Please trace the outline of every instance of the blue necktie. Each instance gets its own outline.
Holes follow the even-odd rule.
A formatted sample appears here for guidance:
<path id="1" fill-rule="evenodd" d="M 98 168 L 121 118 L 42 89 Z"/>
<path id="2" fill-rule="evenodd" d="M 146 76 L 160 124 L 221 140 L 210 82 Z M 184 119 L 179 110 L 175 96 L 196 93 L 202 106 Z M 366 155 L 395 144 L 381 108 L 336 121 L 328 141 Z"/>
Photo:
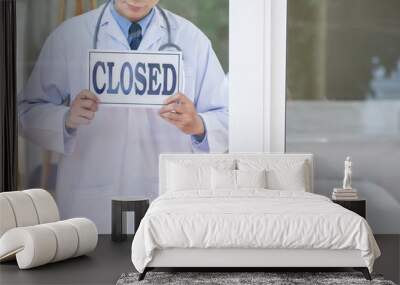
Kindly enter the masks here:
<path id="1" fill-rule="evenodd" d="M 132 23 L 129 29 L 129 32 L 128 41 L 131 48 L 131 50 L 137 50 L 137 49 L 139 46 L 142 39 L 142 30 L 140 25 L 136 23 Z"/>

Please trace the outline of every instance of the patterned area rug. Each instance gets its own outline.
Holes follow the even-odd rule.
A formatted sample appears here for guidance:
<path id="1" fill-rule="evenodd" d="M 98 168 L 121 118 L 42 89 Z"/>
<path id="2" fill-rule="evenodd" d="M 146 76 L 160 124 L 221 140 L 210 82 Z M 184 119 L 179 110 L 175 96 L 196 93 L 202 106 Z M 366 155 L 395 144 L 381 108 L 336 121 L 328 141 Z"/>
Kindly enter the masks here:
<path id="1" fill-rule="evenodd" d="M 337 285 L 356 285 L 360 284 L 377 285 L 396 285 L 392 281 L 384 280 L 382 276 L 378 275 L 372 275 L 373 281 L 366 280 L 360 272 L 321 272 L 317 273 L 305 272 L 281 272 L 277 273 L 271 272 L 209 272 L 148 272 L 144 280 L 138 281 L 138 273 L 134 273 L 122 274 L 116 285 L 132 285 L 141 284 L 139 285 L 154 284 L 160 285 L 169 284 L 173 285 L 198 284 L 229 285 L 263 284 L 272 285 L 320 284 Z"/>

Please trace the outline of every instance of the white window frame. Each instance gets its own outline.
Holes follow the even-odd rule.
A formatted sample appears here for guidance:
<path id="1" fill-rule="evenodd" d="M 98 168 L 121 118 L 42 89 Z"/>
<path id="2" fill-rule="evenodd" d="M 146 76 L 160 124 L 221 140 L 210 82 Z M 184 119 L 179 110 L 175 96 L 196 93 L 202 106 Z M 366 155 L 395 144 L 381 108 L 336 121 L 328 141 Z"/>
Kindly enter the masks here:
<path id="1" fill-rule="evenodd" d="M 230 127 L 229 146 L 230 152 L 285 152 L 285 144 L 286 68 L 286 34 L 287 12 L 287 0 L 253 0 L 249 1 L 235 0 L 230 0 L 229 6 L 230 20 L 230 54 L 229 58 L 230 66 L 229 80 L 230 100 Z"/>

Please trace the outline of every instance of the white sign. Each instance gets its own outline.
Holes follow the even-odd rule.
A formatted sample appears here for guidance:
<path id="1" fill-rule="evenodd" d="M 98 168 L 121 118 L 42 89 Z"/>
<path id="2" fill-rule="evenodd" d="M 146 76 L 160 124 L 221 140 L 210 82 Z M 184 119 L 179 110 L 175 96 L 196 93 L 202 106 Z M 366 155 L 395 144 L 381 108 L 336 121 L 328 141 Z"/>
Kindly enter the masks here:
<path id="1" fill-rule="evenodd" d="M 115 51 L 107 51 L 93 50 L 89 52 L 89 90 L 99 96 L 101 104 L 126 104 L 155 106 L 162 105 L 167 97 L 173 95 L 182 89 L 183 81 L 183 73 L 182 56 L 181 52 L 148 52 L 126 51 L 119 52 Z"/>

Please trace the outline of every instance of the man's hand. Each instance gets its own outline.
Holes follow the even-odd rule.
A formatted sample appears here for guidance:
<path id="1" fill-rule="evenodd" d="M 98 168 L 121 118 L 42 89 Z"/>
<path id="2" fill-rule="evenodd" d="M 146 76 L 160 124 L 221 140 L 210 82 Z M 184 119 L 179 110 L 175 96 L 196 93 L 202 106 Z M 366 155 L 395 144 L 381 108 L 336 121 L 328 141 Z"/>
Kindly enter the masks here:
<path id="1" fill-rule="evenodd" d="M 83 90 L 76 96 L 71 105 L 70 110 L 67 116 L 65 124 L 67 128 L 76 129 L 80 125 L 88 125 L 92 121 L 95 116 L 95 112 L 97 112 L 98 108 L 99 101 L 98 97 L 91 92 L 87 90 Z"/>
<path id="2" fill-rule="evenodd" d="M 199 115 L 198 115 L 194 105 L 191 100 L 181 93 L 177 93 L 164 101 L 165 106 L 160 109 L 159 113 L 162 118 L 174 125 L 182 131 L 187 134 L 192 135 L 204 135 L 205 129 L 203 122 Z"/>

